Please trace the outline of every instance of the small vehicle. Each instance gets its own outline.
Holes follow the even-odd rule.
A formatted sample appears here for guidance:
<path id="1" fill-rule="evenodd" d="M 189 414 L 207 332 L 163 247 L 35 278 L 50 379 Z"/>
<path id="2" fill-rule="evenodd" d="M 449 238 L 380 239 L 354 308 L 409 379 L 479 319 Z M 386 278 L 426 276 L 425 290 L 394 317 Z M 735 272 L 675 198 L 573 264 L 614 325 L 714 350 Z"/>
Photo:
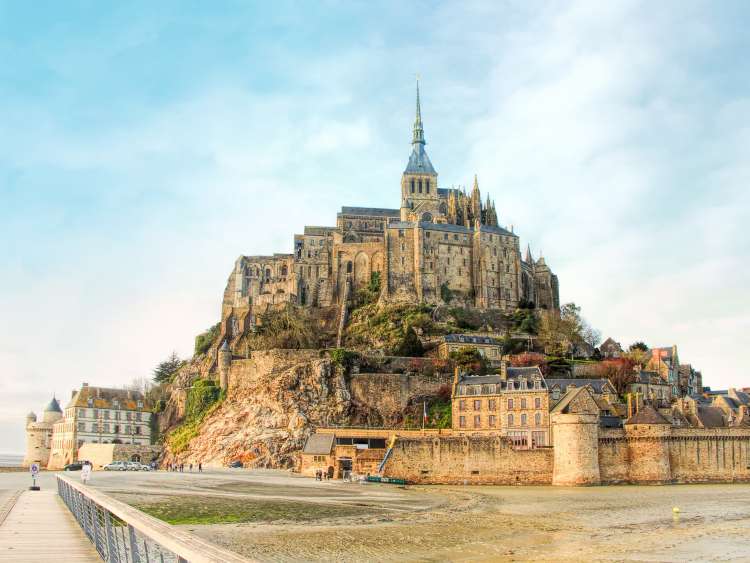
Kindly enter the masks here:
<path id="1" fill-rule="evenodd" d="M 104 466 L 103 469 L 106 471 L 127 471 L 128 467 L 125 462 L 121 461 L 114 461 Z"/>
<path id="2" fill-rule="evenodd" d="M 139 462 L 128 461 L 124 462 L 126 464 L 127 470 L 132 471 L 137 471 L 141 470 L 141 465 Z"/>
<path id="3" fill-rule="evenodd" d="M 229 468 L 243 468 L 243 463 L 239 460 L 235 460 L 231 462 L 228 465 Z"/>
<path id="4" fill-rule="evenodd" d="M 140 463 L 139 466 L 139 470 L 144 471 L 152 471 L 152 467 L 148 464 Z"/>
<path id="5" fill-rule="evenodd" d="M 82 462 L 76 462 L 65 465 L 63 469 L 65 471 L 78 471 L 82 470 L 83 464 Z"/>

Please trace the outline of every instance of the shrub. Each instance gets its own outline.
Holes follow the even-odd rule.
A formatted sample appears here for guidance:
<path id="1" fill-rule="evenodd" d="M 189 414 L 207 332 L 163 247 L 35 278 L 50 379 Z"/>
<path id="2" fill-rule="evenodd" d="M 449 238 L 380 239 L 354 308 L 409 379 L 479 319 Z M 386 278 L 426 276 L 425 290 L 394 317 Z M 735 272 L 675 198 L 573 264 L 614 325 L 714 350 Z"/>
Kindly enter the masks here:
<path id="1" fill-rule="evenodd" d="M 440 286 L 440 291 L 441 299 L 447 304 L 452 301 L 454 297 L 453 293 L 448 286 L 447 282 L 445 282 Z"/>
<path id="2" fill-rule="evenodd" d="M 205 354 L 209 350 L 211 346 L 218 337 L 220 332 L 220 323 L 217 323 L 202 333 L 196 336 L 194 350 L 195 355 Z"/>
<path id="3" fill-rule="evenodd" d="M 179 453 L 185 450 L 192 439 L 198 435 L 200 426 L 204 419 L 220 405 L 224 395 L 213 381 L 198 379 L 189 390 L 186 402 L 186 412 L 184 422 L 172 430 L 167 438 L 170 450 L 174 453 Z"/>
<path id="4" fill-rule="evenodd" d="M 332 350 L 330 354 L 331 362 L 335 365 L 341 367 L 346 370 L 350 370 L 355 360 L 359 357 L 357 353 L 341 348 L 337 348 Z"/>
<path id="5" fill-rule="evenodd" d="M 424 352 L 423 346 L 419 338 L 414 330 L 411 326 L 408 326 L 404 334 L 403 340 L 395 351 L 398 356 L 421 357 Z"/>
<path id="6" fill-rule="evenodd" d="M 482 316 L 476 311 L 472 309 L 466 309 L 459 307 L 454 307 L 450 312 L 458 327 L 461 328 L 471 330 L 477 330 L 483 325 Z"/>

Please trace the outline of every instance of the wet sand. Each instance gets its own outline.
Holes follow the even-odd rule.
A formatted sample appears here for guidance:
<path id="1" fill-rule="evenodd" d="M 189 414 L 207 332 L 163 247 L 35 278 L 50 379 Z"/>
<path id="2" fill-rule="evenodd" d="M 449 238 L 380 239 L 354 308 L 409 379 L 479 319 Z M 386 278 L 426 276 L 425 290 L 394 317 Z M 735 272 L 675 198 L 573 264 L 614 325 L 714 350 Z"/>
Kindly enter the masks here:
<path id="1" fill-rule="evenodd" d="M 547 487 L 423 487 L 414 492 L 440 498 L 449 502 L 436 508 L 390 516 L 301 525 L 251 524 L 219 525 L 191 527 L 195 533 L 235 550 L 262 560 L 291 561 L 598 561 L 750 561 L 750 485 L 695 485 L 653 487 L 606 487 L 566 489 Z M 680 507 L 680 514 L 674 515 L 672 508 Z"/>

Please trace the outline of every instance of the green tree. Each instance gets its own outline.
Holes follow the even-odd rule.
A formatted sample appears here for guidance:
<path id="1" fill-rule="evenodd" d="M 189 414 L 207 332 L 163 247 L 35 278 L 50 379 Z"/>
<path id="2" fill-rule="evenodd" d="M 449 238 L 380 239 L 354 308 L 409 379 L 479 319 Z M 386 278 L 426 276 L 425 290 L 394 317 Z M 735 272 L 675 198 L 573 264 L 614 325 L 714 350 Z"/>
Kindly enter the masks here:
<path id="1" fill-rule="evenodd" d="M 153 370 L 153 380 L 158 383 L 171 382 L 177 372 L 184 362 L 177 356 L 176 352 L 173 351 L 167 359 L 159 363 Z"/>
<path id="2" fill-rule="evenodd" d="M 649 348 L 648 347 L 645 343 L 641 341 L 637 341 L 629 346 L 629 350 L 631 351 L 636 350 L 640 350 L 644 352 L 648 352 Z"/>
<path id="3" fill-rule="evenodd" d="M 423 355 L 424 351 L 421 341 L 412 326 L 408 326 L 405 331 L 404 336 L 402 341 L 396 350 L 396 355 L 401 356 L 416 357 L 420 357 Z"/>
<path id="4" fill-rule="evenodd" d="M 195 355 L 205 354 L 209 349 L 219 335 L 220 331 L 220 323 L 217 323 L 202 333 L 196 336 L 194 350 Z"/>

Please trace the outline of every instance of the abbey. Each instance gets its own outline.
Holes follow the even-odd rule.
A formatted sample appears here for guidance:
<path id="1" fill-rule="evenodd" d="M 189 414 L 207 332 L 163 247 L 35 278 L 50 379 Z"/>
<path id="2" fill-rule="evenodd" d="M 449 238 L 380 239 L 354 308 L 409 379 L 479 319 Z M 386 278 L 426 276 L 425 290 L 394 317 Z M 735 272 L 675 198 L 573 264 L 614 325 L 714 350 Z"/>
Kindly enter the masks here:
<path id="1" fill-rule="evenodd" d="M 269 256 L 242 256 L 237 259 L 224 293 L 222 319 L 253 316 L 276 304 L 289 303 L 309 307 L 330 307 L 345 302 L 355 291 L 378 280 L 381 301 L 440 304 L 448 301 L 482 309 L 514 310 L 521 302 L 534 303 L 537 307 L 553 310 L 559 309 L 558 281 L 542 257 L 533 260 L 529 249 L 522 258 L 519 237 L 512 231 L 500 226 L 495 205 L 488 196 L 483 203 L 476 176 L 471 191 L 439 188 L 437 173 L 426 152 L 418 86 L 412 140 L 412 151 L 401 179 L 401 203 L 399 209 L 343 207 L 338 214 L 335 227 L 309 226 L 294 237 L 294 253 Z"/>

